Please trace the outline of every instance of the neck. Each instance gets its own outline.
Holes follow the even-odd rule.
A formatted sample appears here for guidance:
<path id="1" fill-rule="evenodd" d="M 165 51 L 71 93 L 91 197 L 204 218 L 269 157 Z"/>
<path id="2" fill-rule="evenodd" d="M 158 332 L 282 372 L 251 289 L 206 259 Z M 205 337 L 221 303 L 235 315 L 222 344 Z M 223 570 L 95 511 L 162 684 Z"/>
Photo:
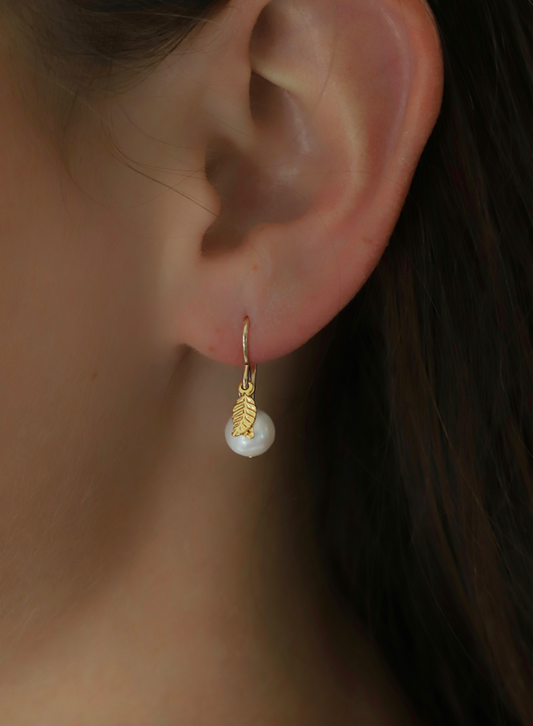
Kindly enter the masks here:
<path id="1" fill-rule="evenodd" d="M 239 372 L 201 360 L 191 351 L 181 362 L 180 373 L 167 392 L 168 406 L 160 424 L 167 427 L 148 481 L 121 540 L 130 544 L 108 555 L 114 561 L 95 585 L 87 583 L 86 591 L 36 632 L 30 627 L 1 671 L 0 700 L 10 723 L 94 723 L 95 708 L 121 718 L 99 719 L 102 724 L 171 722 L 248 724 L 261 722 L 286 724 L 332 724 L 335 710 L 344 717 L 353 704 L 347 694 L 354 682 L 345 658 L 348 633 L 323 576 L 295 452 L 300 420 L 298 397 L 306 387 L 289 397 L 278 382 L 290 381 L 294 360 L 265 365 L 258 375 L 258 405 L 272 415 L 277 427 L 277 441 L 267 455 L 253 459 L 238 457 L 228 449 L 222 433 L 234 401 Z M 364 641 L 350 630 L 350 653 L 363 652 Z"/>

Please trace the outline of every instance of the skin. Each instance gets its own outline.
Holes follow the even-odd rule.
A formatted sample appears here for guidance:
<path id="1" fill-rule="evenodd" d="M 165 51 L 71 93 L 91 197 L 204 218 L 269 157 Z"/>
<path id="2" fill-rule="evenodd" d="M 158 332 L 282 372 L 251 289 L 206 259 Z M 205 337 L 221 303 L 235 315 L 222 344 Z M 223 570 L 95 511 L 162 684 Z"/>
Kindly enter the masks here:
<path id="1" fill-rule="evenodd" d="M 348 616 L 325 575 L 313 541 L 301 443 L 305 409 L 323 342 L 320 330 L 360 289 L 383 253 L 440 106 L 442 87 L 441 51 L 430 14 L 420 1 L 274 0 L 262 16 L 265 0 L 237 0 L 132 90 L 93 104 L 71 131 L 67 169 L 52 138 L 23 101 L 5 55 L 0 60 L 0 412 L 0 722 L 13 725 L 269 724 L 414 724 L 410 710 L 371 642 Z M 250 355 L 258 367 L 257 403 L 276 423 L 277 441 L 266 455 L 250 460 L 231 453 L 222 436 L 242 374 L 242 321 L 250 315 Z M 250 68 L 257 76 L 250 116 Z"/>

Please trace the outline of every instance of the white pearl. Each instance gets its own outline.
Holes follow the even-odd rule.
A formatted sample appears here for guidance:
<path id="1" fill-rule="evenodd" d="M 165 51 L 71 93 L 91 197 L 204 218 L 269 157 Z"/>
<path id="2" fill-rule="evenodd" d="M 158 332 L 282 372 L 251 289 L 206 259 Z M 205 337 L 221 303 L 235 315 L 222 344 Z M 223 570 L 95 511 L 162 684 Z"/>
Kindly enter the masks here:
<path id="1" fill-rule="evenodd" d="M 228 446 L 237 454 L 251 458 L 257 456 L 266 452 L 274 442 L 275 438 L 275 426 L 270 416 L 261 410 L 257 410 L 256 419 L 253 426 L 254 438 L 250 439 L 242 435 L 234 437 L 232 434 L 233 428 L 233 421 L 231 417 L 228 421 L 225 428 L 225 436 Z"/>

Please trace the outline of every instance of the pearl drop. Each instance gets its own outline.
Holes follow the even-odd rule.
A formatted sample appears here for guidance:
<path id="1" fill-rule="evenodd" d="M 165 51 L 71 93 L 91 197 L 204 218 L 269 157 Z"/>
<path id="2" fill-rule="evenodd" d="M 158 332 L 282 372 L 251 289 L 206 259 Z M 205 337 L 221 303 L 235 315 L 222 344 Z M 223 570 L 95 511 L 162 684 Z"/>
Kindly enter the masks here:
<path id="1" fill-rule="evenodd" d="M 242 435 L 235 437 L 232 435 L 233 427 L 233 421 L 231 417 L 228 421 L 225 428 L 225 436 L 228 446 L 237 454 L 251 458 L 257 456 L 266 452 L 274 442 L 275 438 L 275 426 L 270 416 L 261 410 L 257 410 L 256 419 L 253 428 L 254 434 L 254 438 L 250 439 Z"/>

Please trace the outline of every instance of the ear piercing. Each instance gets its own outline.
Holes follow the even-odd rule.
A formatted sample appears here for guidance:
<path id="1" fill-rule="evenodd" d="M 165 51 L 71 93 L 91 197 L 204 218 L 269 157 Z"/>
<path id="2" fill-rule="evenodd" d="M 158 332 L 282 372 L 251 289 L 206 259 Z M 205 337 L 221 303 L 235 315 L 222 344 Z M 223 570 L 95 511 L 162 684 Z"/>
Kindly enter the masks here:
<path id="1" fill-rule="evenodd" d="M 257 366 L 250 364 L 248 348 L 249 317 L 244 319 L 243 338 L 244 371 L 242 382 L 238 387 L 239 395 L 232 414 L 225 427 L 225 436 L 228 446 L 237 454 L 251 458 L 266 452 L 275 441 L 275 426 L 270 416 L 256 407 L 255 399 Z"/>

